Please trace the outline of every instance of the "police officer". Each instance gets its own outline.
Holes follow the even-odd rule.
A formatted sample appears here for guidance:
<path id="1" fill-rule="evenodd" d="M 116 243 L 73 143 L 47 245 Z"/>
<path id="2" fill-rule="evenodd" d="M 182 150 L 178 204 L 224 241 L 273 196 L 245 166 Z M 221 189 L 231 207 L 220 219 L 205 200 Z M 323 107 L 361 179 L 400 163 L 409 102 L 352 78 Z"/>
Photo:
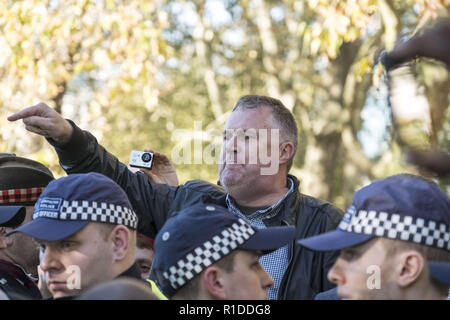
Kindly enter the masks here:
<path id="1" fill-rule="evenodd" d="M 37 267 L 39 263 L 39 256 L 38 245 L 32 238 L 20 233 L 7 236 L 8 232 L 31 220 L 35 203 L 44 189 L 54 177 L 50 170 L 41 163 L 11 154 L 0 153 L 0 296 L 9 299 L 40 299 L 41 295 L 37 286 Z"/>

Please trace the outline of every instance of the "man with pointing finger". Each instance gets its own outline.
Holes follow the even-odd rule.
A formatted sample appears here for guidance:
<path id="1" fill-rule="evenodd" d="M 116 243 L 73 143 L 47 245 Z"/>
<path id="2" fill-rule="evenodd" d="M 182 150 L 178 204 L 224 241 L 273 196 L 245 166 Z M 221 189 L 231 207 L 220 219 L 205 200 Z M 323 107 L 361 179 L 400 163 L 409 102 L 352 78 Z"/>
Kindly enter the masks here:
<path id="1" fill-rule="evenodd" d="M 89 172 L 93 171 L 101 173 L 116 181 L 126 192 L 132 205 L 139 217 L 139 232 L 153 239 L 171 214 L 189 206 L 201 203 L 211 203 L 226 207 L 230 213 L 258 228 L 263 229 L 275 226 L 295 226 L 295 238 L 304 238 L 335 229 L 342 216 L 342 211 L 330 204 L 300 193 L 298 179 L 289 173 L 297 147 L 298 129 L 293 115 L 279 100 L 265 96 L 247 95 L 238 101 L 225 126 L 219 171 L 219 182 L 221 187 L 200 180 L 189 181 L 180 187 L 153 183 L 142 173 L 132 173 L 115 157 L 106 151 L 89 132 L 82 130 L 72 122 L 64 119 L 54 110 L 42 103 L 23 110 L 9 117 L 10 122 L 22 119 L 28 130 L 44 136 L 55 148 L 62 166 L 68 174 Z M 337 252 L 315 252 L 304 248 L 293 241 L 288 244 L 262 257 L 260 263 L 274 280 L 274 286 L 268 289 L 268 299 L 311 299 L 318 293 L 335 287 L 327 278 L 327 274 L 337 257 Z M 251 148 L 256 145 L 272 151 L 268 164 L 259 152 L 252 152 Z M 256 153 L 258 158 L 253 162 L 249 160 Z M 276 168 L 266 175 L 267 168 Z"/>

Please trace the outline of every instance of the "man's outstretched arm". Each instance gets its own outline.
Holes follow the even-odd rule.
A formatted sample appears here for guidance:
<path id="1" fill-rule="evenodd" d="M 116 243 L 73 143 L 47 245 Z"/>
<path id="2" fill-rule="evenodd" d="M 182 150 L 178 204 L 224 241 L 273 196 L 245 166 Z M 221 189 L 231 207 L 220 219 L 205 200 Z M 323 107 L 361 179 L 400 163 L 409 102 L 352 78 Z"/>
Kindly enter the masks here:
<path id="1" fill-rule="evenodd" d="M 176 193 L 177 188 L 161 184 L 152 184 L 146 176 L 142 173 L 135 174 L 131 171 L 113 155 L 100 145 L 92 134 L 79 128 L 72 122 L 65 119 L 58 113 L 44 103 L 40 103 L 9 116 L 7 120 L 14 121 L 22 119 L 28 131 L 44 136 L 55 148 L 61 165 L 68 174 L 78 173 L 97 172 L 104 174 L 120 185 L 127 194 L 140 220 L 139 226 L 140 232 L 153 237 L 170 214 L 170 206 Z"/>

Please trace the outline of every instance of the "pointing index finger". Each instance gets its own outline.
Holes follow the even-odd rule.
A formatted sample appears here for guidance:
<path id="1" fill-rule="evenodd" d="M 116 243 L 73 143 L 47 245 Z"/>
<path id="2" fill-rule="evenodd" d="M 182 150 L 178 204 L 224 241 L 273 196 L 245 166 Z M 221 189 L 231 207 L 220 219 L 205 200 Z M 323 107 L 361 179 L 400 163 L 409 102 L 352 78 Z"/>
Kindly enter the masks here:
<path id="1" fill-rule="evenodd" d="M 32 106 L 20 111 L 6 118 L 10 121 L 15 121 L 21 119 L 27 118 L 27 117 L 40 115 L 40 110 L 39 105 L 34 105 L 36 106 Z"/>

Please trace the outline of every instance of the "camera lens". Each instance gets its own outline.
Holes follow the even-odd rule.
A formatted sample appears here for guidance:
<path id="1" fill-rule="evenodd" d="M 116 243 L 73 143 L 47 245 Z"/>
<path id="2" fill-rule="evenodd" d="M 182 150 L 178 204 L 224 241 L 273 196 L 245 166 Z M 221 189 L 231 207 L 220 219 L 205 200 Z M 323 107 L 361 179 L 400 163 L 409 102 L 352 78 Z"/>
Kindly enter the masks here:
<path id="1" fill-rule="evenodd" d="M 151 154 L 149 153 L 146 153 L 142 154 L 141 158 L 143 162 L 150 162 L 152 158 Z"/>

